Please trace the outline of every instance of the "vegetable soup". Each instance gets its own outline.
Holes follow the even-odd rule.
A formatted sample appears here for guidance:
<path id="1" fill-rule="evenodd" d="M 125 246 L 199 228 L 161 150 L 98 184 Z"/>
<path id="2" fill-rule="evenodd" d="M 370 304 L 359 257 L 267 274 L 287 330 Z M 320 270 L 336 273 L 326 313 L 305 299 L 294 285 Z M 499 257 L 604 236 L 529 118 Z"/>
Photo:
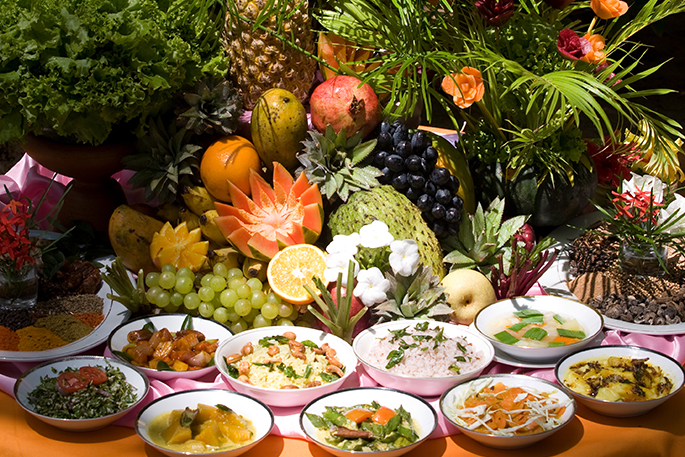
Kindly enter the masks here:
<path id="1" fill-rule="evenodd" d="M 506 344 L 523 347 L 538 348 L 561 346 L 576 343 L 586 338 L 585 330 L 577 320 L 563 315 L 551 312 L 543 312 L 531 309 L 525 309 L 503 317 L 495 322 L 490 328 L 489 335 Z"/>

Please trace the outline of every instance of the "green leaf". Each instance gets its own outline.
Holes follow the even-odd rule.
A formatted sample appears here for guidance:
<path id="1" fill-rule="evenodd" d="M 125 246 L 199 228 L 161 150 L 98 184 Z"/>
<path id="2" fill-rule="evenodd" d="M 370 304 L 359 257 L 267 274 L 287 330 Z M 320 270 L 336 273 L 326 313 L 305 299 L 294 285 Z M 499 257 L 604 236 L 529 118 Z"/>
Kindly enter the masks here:
<path id="1" fill-rule="evenodd" d="M 558 335 L 563 337 L 574 338 L 582 340 L 582 339 L 586 338 L 586 334 L 581 330 L 571 330 L 560 328 L 557 331 Z"/>
<path id="2" fill-rule="evenodd" d="M 547 331 L 543 329 L 538 327 L 528 329 L 524 334 L 523 337 L 538 341 L 542 340 L 548 333 Z"/>
<path id="3" fill-rule="evenodd" d="M 497 339 L 503 343 L 512 345 L 519 341 L 519 340 L 508 332 L 507 331 L 503 331 L 494 335 Z"/>

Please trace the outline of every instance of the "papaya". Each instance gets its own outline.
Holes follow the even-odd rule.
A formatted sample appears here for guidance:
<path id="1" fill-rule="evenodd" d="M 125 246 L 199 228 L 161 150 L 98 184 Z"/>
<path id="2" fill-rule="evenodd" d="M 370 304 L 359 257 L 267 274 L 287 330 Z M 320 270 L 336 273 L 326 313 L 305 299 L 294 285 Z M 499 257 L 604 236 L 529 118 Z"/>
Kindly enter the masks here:
<path id="1" fill-rule="evenodd" d="M 467 213 L 471 214 L 475 213 L 476 205 L 475 191 L 473 178 L 465 155 L 462 150 L 458 149 L 443 137 L 431 132 L 426 132 L 432 141 L 434 147 L 438 153 L 438 159 L 436 166 L 443 167 L 449 170 L 452 175 L 458 178 L 460 185 L 457 193 L 462 199 L 464 203 L 464 209 Z"/>
<path id="2" fill-rule="evenodd" d="M 154 234 L 163 228 L 164 222 L 140 212 L 127 205 L 123 204 L 116 208 L 110 217 L 108 229 L 109 239 L 116 256 L 120 257 L 124 266 L 136 274 L 141 269 L 146 273 L 159 270 L 154 264 L 150 255 L 150 244 Z"/>

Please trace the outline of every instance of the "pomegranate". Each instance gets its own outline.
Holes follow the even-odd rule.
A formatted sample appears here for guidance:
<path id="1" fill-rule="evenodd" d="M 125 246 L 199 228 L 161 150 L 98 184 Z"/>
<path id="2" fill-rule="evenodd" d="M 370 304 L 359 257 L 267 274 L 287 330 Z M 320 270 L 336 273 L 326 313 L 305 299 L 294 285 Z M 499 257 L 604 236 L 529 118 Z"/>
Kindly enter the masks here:
<path id="1" fill-rule="evenodd" d="M 517 240 L 519 242 L 523 243 L 527 251 L 532 251 L 536 244 L 536 237 L 535 232 L 532 226 L 526 223 L 518 229 L 514 236 Z"/>
<path id="2" fill-rule="evenodd" d="M 361 130 L 363 138 L 367 136 L 376 126 L 380 121 L 381 113 L 377 96 L 369 85 L 354 77 L 342 75 L 338 75 L 325 81 L 315 88 L 310 98 L 311 122 L 319 132 L 324 133 L 329 123 L 337 134 L 344 128 L 348 138 Z"/>

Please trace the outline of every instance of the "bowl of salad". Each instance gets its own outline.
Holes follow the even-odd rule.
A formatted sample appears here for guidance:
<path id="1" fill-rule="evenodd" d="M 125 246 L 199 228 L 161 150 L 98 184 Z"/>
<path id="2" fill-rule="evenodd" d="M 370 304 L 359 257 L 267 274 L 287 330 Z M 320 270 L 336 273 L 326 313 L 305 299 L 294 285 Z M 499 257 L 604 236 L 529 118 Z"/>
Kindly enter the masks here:
<path id="1" fill-rule="evenodd" d="M 270 433 L 274 426 L 274 416 L 271 410 L 262 402 L 236 392 L 223 389 L 194 389 L 175 393 L 161 397 L 149 403 L 139 412 L 135 425 L 136 432 L 143 441 L 165 455 L 172 457 L 192 455 L 222 457 L 235 457 L 253 448 Z"/>
<path id="2" fill-rule="evenodd" d="M 493 374 L 484 376 L 456 385 L 445 392 L 440 399 L 440 409 L 445 418 L 467 436 L 489 447 L 510 449 L 529 446 L 546 438 L 560 430 L 575 417 L 576 403 L 572 396 L 555 384 L 546 380 L 525 375 L 513 374 Z"/>
<path id="3" fill-rule="evenodd" d="M 163 314 L 146 316 L 131 320 L 115 328 L 110 335 L 107 342 L 108 349 L 116 358 L 140 368 L 148 377 L 165 381 L 178 378 L 195 379 L 216 371 L 214 356 L 219 344 L 234 335 L 229 328 L 214 320 L 180 313 L 176 314 Z"/>
<path id="4" fill-rule="evenodd" d="M 537 295 L 510 298 L 498 301 L 480 310 L 476 316 L 472 325 L 481 334 L 491 342 L 497 352 L 502 352 L 514 359 L 526 362 L 539 363 L 554 363 L 564 356 L 587 346 L 592 343 L 601 332 L 604 325 L 602 315 L 597 311 L 579 301 L 551 295 Z"/>
<path id="5" fill-rule="evenodd" d="M 302 410 L 299 421 L 301 428 L 308 439 L 326 451 L 337 456 L 344 457 L 366 453 L 381 453 L 385 457 L 394 457 L 402 455 L 416 448 L 431 435 L 437 426 L 437 414 L 428 402 L 419 396 L 398 390 L 381 387 L 361 387 L 341 390 L 324 395 L 308 403 Z"/>
<path id="6" fill-rule="evenodd" d="M 147 395 L 149 388 L 148 378 L 139 369 L 115 359 L 98 356 L 72 356 L 44 363 L 25 372 L 17 380 L 14 386 L 14 395 L 19 405 L 29 413 L 43 422 L 61 429 L 71 431 L 88 431 L 102 428 L 114 422 L 133 410 Z"/>

